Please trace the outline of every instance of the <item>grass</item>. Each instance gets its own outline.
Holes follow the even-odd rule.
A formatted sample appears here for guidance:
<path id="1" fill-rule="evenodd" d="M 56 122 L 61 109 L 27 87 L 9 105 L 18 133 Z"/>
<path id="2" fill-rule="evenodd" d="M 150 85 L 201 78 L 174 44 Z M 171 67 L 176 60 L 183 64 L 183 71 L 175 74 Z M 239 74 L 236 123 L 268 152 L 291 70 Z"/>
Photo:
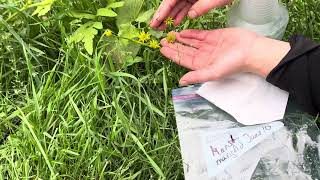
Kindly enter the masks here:
<path id="1" fill-rule="evenodd" d="M 92 56 L 88 55 L 80 46 L 69 46 L 66 40 L 74 30 L 65 23 L 70 22 L 61 11 L 54 9 L 42 19 L 32 15 L 32 9 L 21 11 L 17 10 L 23 6 L 23 2 L 16 0 L 0 0 L 0 137 L 0 179 L 109 179 L 183 179 L 183 173 L 182 164 L 172 102 L 170 93 L 172 89 L 178 87 L 178 79 L 186 71 L 163 58 L 158 51 L 142 48 L 138 54 L 144 61 L 128 66 L 121 66 L 104 47 L 106 43 L 100 42 Z M 320 10 L 320 2 L 316 0 L 284 0 L 289 10 L 291 18 L 286 35 L 286 40 L 291 34 L 300 33 L 320 42 L 320 18 L 317 14 Z M 207 29 L 223 27 L 225 23 L 225 8 L 214 11 L 207 16 L 194 21 L 187 21 L 182 25 L 187 28 L 198 28 Z M 92 11 L 102 7 L 107 1 L 60 1 L 66 4 L 56 4 L 67 11 L 71 8 Z M 160 1 L 144 1 L 145 8 L 157 7 Z"/>

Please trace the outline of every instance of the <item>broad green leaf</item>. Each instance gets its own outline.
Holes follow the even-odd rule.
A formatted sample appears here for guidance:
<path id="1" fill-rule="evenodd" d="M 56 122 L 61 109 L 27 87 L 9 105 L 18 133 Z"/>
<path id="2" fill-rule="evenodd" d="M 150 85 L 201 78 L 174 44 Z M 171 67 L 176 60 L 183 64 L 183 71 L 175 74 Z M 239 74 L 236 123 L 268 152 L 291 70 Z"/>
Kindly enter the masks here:
<path id="1" fill-rule="evenodd" d="M 154 13 L 154 9 L 151 9 L 145 12 L 140 14 L 139 17 L 135 20 L 138 22 L 148 22 L 151 18 L 151 17 Z"/>
<path id="2" fill-rule="evenodd" d="M 99 10 L 98 8 L 97 15 L 98 16 L 112 17 L 116 17 L 117 15 L 114 11 L 108 8 L 100 8 Z"/>
<path id="3" fill-rule="evenodd" d="M 159 39 L 162 38 L 164 33 L 163 32 L 163 31 L 149 30 L 149 33 L 153 36 Z"/>
<path id="4" fill-rule="evenodd" d="M 86 13 L 84 13 L 72 11 L 71 12 L 67 14 L 71 17 L 82 19 L 95 19 L 96 16 L 92 14 Z"/>
<path id="5" fill-rule="evenodd" d="M 94 22 L 93 25 L 94 28 L 99 29 L 103 29 L 103 26 L 101 22 Z"/>
<path id="6" fill-rule="evenodd" d="M 123 1 L 119 1 L 121 2 L 115 2 L 108 5 L 107 8 L 116 8 L 123 7 L 125 2 Z"/>
<path id="7" fill-rule="evenodd" d="M 137 37 L 139 33 L 138 29 L 134 26 L 131 24 L 122 24 L 119 29 L 118 36 L 123 38 L 132 39 Z M 121 42 L 126 45 L 128 44 L 128 40 L 122 39 Z"/>
<path id="8" fill-rule="evenodd" d="M 136 57 L 129 56 L 126 58 L 125 65 L 126 67 L 131 66 L 137 63 L 142 62 L 143 62 L 143 58 L 142 58 L 138 56 Z"/>
<path id="9" fill-rule="evenodd" d="M 136 20 L 139 15 L 140 12 L 144 2 L 144 0 L 126 0 L 124 6 L 118 9 L 117 14 L 118 12 L 117 21 L 117 25 L 119 28 L 121 24 L 127 24 L 132 22 Z"/>
<path id="10" fill-rule="evenodd" d="M 112 59 L 116 62 L 120 64 L 125 64 L 128 59 L 135 58 L 140 48 L 140 45 L 134 43 L 130 43 L 127 45 L 125 45 L 120 42 L 116 40 L 111 44 L 108 46 L 108 50 L 110 50 L 110 54 Z M 129 63 L 130 65 L 130 62 Z"/>
<path id="11" fill-rule="evenodd" d="M 46 14 L 51 10 L 52 4 L 53 4 L 55 0 L 44 0 L 44 1 L 37 3 L 36 3 L 31 6 L 35 6 L 37 7 L 35 11 L 33 12 L 32 16 L 38 14 L 38 16 L 42 16 Z"/>
<path id="12" fill-rule="evenodd" d="M 140 45 L 138 44 L 125 39 L 121 39 L 119 44 L 119 48 L 123 50 L 126 54 L 131 56 L 134 57 L 136 56 L 140 48 Z M 137 37 L 139 33 L 138 29 L 134 26 L 130 24 L 122 24 L 119 31 L 118 36 L 121 37 L 129 39 L 133 39 Z"/>
<path id="13" fill-rule="evenodd" d="M 91 55 L 93 54 L 93 42 L 94 36 L 98 33 L 93 33 L 95 34 L 92 34 L 85 36 L 83 40 L 82 41 L 84 42 L 84 46 L 88 53 Z"/>
<path id="14" fill-rule="evenodd" d="M 76 43 L 83 42 L 85 48 L 90 55 L 92 55 L 93 51 L 93 40 L 95 36 L 96 35 L 98 34 L 98 30 L 96 29 L 103 29 L 103 26 L 101 22 L 88 22 L 88 23 L 81 25 L 70 38 L 71 43 L 74 42 Z"/>
<path id="15" fill-rule="evenodd" d="M 119 38 L 108 37 L 108 42 L 107 51 L 110 52 L 110 55 L 113 60 L 114 61 L 121 64 L 126 63 L 127 58 L 128 59 L 135 58 L 140 49 L 141 45 L 126 39 L 131 39 L 136 38 L 139 32 L 138 29 L 134 26 L 130 24 L 124 24 L 120 26 L 118 36 Z"/>

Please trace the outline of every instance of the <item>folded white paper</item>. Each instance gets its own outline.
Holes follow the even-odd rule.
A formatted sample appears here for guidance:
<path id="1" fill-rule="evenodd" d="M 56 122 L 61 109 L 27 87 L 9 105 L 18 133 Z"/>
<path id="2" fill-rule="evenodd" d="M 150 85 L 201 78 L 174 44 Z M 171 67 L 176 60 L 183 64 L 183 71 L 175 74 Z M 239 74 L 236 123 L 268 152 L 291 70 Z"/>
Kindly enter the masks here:
<path id="1" fill-rule="evenodd" d="M 237 121 L 245 125 L 251 125 L 267 123 L 278 120 L 283 119 L 288 101 L 289 94 L 267 82 L 265 79 L 253 74 L 247 73 L 241 73 L 219 81 L 214 81 L 203 84 L 197 93 L 201 96 L 233 116 Z"/>

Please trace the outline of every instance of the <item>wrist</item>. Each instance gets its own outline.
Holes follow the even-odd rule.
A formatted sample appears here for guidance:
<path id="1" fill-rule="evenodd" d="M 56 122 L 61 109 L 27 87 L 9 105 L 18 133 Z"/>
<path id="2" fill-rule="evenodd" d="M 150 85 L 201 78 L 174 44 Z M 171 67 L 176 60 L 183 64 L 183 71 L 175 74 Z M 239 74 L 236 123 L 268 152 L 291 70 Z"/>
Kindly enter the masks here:
<path id="1" fill-rule="evenodd" d="M 287 54 L 290 50 L 291 48 L 289 43 L 287 42 L 272 39 L 261 36 L 258 36 L 254 42 L 248 59 L 248 65 L 249 71 L 265 78 L 266 78 L 271 71 L 276 67 Z"/>

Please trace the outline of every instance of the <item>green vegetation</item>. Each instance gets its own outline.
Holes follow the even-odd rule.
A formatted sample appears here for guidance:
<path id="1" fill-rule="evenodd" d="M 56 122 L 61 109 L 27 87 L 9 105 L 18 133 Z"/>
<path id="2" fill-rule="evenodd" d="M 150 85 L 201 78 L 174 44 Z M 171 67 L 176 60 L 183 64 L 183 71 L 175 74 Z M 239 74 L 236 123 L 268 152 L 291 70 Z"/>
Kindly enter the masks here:
<path id="1" fill-rule="evenodd" d="M 0 0 L 0 156 L 0 179 L 47 179 L 51 178 L 62 179 L 179 179 L 183 178 L 183 172 L 173 108 L 170 92 L 172 88 L 178 88 L 178 78 L 186 71 L 162 57 L 156 45 L 160 39 L 165 37 L 166 33 L 153 31 L 148 28 L 148 21 L 161 1 L 128 0 L 117 2 L 110 0 L 46 0 L 39 2 L 28 0 Z M 320 40 L 320 2 L 316 0 L 285 0 L 290 12 L 291 19 L 286 37 L 296 33 L 304 34 L 316 40 Z M 177 30 L 190 28 L 207 29 L 224 27 L 226 9 L 220 9 L 196 20 L 186 20 Z"/>

